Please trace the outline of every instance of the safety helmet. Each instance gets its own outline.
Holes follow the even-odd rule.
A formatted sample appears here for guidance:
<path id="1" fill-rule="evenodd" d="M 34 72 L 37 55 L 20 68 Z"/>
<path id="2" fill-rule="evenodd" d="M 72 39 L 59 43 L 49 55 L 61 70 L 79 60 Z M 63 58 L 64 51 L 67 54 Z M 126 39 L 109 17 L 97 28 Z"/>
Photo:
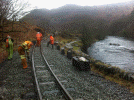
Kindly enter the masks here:
<path id="1" fill-rule="evenodd" d="M 8 34 L 7 37 L 7 38 L 11 38 Z"/>

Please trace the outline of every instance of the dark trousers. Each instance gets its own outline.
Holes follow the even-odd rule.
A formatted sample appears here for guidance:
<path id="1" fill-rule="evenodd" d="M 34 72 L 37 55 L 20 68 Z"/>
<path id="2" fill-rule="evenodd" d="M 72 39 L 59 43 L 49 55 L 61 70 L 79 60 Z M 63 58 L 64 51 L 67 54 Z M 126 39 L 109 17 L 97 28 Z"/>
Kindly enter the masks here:
<path id="1" fill-rule="evenodd" d="M 47 48 L 49 46 L 50 42 L 50 40 L 47 44 Z M 52 46 L 52 50 L 53 48 L 53 44 L 51 44 Z"/>

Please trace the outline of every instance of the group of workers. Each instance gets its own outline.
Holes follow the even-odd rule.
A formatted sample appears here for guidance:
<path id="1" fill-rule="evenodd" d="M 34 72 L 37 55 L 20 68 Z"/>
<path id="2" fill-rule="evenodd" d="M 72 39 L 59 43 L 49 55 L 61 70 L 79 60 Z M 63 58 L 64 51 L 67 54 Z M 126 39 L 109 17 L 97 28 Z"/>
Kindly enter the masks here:
<path id="1" fill-rule="evenodd" d="M 28 61 L 30 59 L 29 56 L 29 50 L 33 44 L 31 41 L 26 41 L 22 43 L 18 48 L 18 52 L 20 56 L 21 60 L 21 64 L 23 65 L 23 69 L 26 69 L 28 67 L 26 58 L 27 56 Z M 8 60 L 11 60 L 13 56 L 13 44 L 14 40 L 10 37 L 12 36 L 7 35 L 7 37 L 5 41 L 6 41 L 6 49 L 8 53 Z M 36 41 L 36 45 L 38 48 L 41 44 L 42 37 L 43 37 L 41 33 L 39 32 L 37 32 L 36 37 L 37 43 Z M 54 39 L 52 35 L 51 34 L 48 42 L 47 44 L 47 48 L 48 47 L 50 43 L 52 45 L 52 49 L 54 44 Z"/>

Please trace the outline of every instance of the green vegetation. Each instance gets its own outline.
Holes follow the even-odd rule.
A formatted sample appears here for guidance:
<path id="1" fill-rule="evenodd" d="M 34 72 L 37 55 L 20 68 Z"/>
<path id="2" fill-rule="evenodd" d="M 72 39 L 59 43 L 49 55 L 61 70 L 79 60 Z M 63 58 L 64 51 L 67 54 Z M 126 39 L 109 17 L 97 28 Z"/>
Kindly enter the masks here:
<path id="1" fill-rule="evenodd" d="M 71 44 L 73 47 L 74 52 L 75 51 L 79 51 L 80 50 L 82 46 L 82 42 L 81 41 L 77 41 Z"/>
<path id="2" fill-rule="evenodd" d="M 129 35 L 127 32 L 127 31 L 124 30 L 123 33 L 123 37 L 127 37 L 128 39 Z"/>
<path id="3" fill-rule="evenodd" d="M 82 42 L 83 46 L 82 47 L 82 51 L 86 52 L 88 47 L 93 43 L 93 35 L 92 37 L 91 33 L 85 25 L 83 23 L 83 29 L 81 31 L 82 36 L 80 38 Z"/>
<path id="4" fill-rule="evenodd" d="M 116 20 L 111 23 L 108 32 L 109 30 L 109 35 L 121 36 L 124 37 L 132 39 L 134 39 L 134 26 L 133 22 L 134 18 L 134 10 L 132 10 L 130 14 L 126 16 L 122 16 L 120 19 Z"/>
<path id="5" fill-rule="evenodd" d="M 67 39 L 72 38 L 74 37 L 74 35 L 68 32 L 64 31 L 63 30 L 62 34 L 59 35 L 63 38 L 69 38 Z"/>
<path id="6" fill-rule="evenodd" d="M 76 40 L 72 38 L 68 39 L 70 38 L 64 38 L 60 36 L 56 36 L 55 39 L 55 41 L 58 41 L 60 46 L 63 47 L 67 44 L 65 43 L 71 43 L 69 42 Z"/>
<path id="7" fill-rule="evenodd" d="M 92 64 L 91 66 L 91 70 L 101 75 L 106 79 L 114 82 L 120 84 L 118 85 L 124 86 L 128 89 L 133 93 L 134 93 L 134 87 L 133 82 L 128 81 L 124 79 L 120 78 L 118 74 L 113 75 L 109 74 L 105 74 L 105 72 L 103 71 L 101 71 L 93 66 Z"/>

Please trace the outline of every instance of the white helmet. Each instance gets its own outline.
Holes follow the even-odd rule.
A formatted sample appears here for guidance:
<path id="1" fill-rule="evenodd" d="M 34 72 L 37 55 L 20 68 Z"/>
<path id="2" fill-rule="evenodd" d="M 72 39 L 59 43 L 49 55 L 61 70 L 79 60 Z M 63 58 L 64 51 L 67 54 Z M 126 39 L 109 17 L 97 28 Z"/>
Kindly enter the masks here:
<path id="1" fill-rule="evenodd" d="M 8 35 L 7 38 L 11 39 L 10 38 L 12 37 Z"/>

